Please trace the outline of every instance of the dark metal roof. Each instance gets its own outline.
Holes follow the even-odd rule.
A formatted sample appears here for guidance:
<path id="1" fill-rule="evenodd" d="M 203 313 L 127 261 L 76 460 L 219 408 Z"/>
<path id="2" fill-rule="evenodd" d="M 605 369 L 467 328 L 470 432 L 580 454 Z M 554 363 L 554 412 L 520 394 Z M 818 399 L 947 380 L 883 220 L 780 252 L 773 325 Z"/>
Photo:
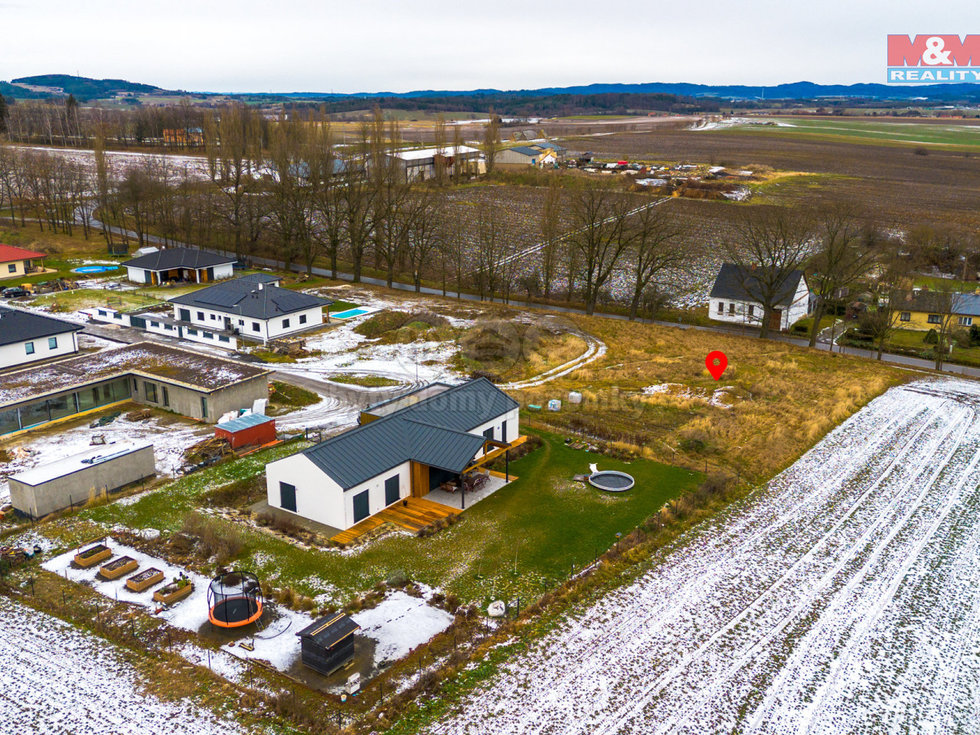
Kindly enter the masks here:
<path id="1" fill-rule="evenodd" d="M 334 437 L 303 451 L 314 464 L 346 490 L 356 486 L 405 462 L 411 460 L 451 472 L 462 472 L 484 444 L 484 437 L 468 433 L 479 426 L 517 407 L 517 402 L 486 379 L 481 378 L 460 385 Z"/>
<path id="2" fill-rule="evenodd" d="M 275 286 L 268 286 L 249 277 L 245 277 L 221 283 L 170 299 L 171 303 L 209 309 L 239 316 L 262 319 L 268 319 L 316 307 L 329 306 L 333 301 L 315 296 Z"/>
<path id="3" fill-rule="evenodd" d="M 68 332 L 73 332 L 83 330 L 84 326 L 15 308 L 0 307 L 0 345 L 13 344 L 56 335 Z"/>
<path id="4" fill-rule="evenodd" d="M 748 301 L 762 302 L 761 291 L 758 278 L 754 271 L 731 263 L 724 263 L 710 292 L 710 298 L 718 298 Z M 781 306 L 791 306 L 801 279 L 804 279 L 804 273 L 799 270 L 792 270 L 781 285 L 774 305 Z M 758 272 L 766 272 L 761 267 Z"/>
<path id="5" fill-rule="evenodd" d="M 238 277 L 236 281 L 244 283 L 252 283 L 277 284 L 281 282 L 281 277 L 268 273 L 254 273 Z"/>
<path id="6" fill-rule="evenodd" d="M 332 616 L 323 617 L 315 621 L 310 625 L 296 633 L 295 635 L 302 638 L 307 638 L 323 648 L 330 648 L 351 634 L 360 629 L 359 625 L 348 616 L 342 613 L 338 613 Z"/>
<path id="7" fill-rule="evenodd" d="M 184 248 L 169 248 L 123 262 L 121 266 L 141 268 L 154 271 L 160 271 L 178 268 L 205 268 L 235 262 L 237 258 L 213 253 L 201 250 Z"/>
<path id="8" fill-rule="evenodd" d="M 542 151 L 530 147 L 524 146 L 517 146 L 506 150 L 520 153 L 532 157 L 536 157 L 542 155 Z"/>

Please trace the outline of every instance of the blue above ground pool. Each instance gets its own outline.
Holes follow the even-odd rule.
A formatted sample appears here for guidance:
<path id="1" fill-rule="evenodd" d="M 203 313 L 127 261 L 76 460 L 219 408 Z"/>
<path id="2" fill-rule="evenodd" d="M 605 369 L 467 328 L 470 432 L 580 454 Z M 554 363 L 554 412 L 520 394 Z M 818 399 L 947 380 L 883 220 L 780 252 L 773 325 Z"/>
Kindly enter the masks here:
<path id="1" fill-rule="evenodd" d="M 330 314 L 330 318 L 341 319 L 347 319 L 369 313 L 370 309 L 358 307 L 344 311 Z"/>
<path id="2" fill-rule="evenodd" d="M 72 270 L 74 273 L 85 274 L 91 274 L 108 272 L 118 270 L 118 266 L 108 265 L 90 265 L 80 267 Z"/>

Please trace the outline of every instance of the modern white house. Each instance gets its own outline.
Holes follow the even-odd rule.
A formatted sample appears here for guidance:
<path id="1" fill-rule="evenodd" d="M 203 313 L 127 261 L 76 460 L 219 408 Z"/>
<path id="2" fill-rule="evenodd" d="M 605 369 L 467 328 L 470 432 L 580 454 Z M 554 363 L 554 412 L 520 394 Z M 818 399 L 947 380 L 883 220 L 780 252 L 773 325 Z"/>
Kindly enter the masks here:
<path id="1" fill-rule="evenodd" d="M 721 268 L 709 295 L 709 316 L 712 320 L 760 327 L 764 314 L 759 279 L 760 271 L 725 262 Z M 809 315 L 812 311 L 811 295 L 804 273 L 799 270 L 792 270 L 780 285 L 770 323 L 770 329 L 786 331 L 797 321 Z"/>
<path id="2" fill-rule="evenodd" d="M 82 330 L 83 326 L 16 308 L 0 307 L 0 370 L 78 353 L 78 346 L 76 333 Z"/>
<path id="3" fill-rule="evenodd" d="M 503 455 L 519 441 L 519 403 L 484 378 L 457 385 L 434 383 L 368 409 L 361 416 L 361 425 L 266 466 L 268 505 L 343 531 L 387 507 L 410 497 L 421 498 L 445 483 L 460 483 L 462 476 Z"/>
<path id="4" fill-rule="evenodd" d="M 236 337 L 262 342 L 313 329 L 324 322 L 323 307 L 331 305 L 330 300 L 280 287 L 278 277 L 266 274 L 252 274 L 169 299 L 174 306 L 174 320 L 188 333 L 199 329 L 214 333 L 223 332 Z"/>
<path id="5" fill-rule="evenodd" d="M 234 274 L 233 265 L 237 258 L 201 250 L 185 248 L 168 248 L 153 252 L 125 261 L 121 265 L 127 269 L 127 280 L 142 284 L 157 285 L 170 281 L 183 281 L 195 283 L 206 283 L 231 278 Z"/>

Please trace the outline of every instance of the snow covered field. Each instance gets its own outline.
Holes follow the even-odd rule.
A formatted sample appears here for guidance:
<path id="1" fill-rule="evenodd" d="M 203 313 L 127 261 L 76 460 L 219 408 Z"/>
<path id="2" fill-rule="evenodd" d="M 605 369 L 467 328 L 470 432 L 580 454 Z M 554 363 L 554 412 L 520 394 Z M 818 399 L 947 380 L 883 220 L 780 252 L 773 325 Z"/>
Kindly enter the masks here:
<path id="1" fill-rule="evenodd" d="M 43 733 L 47 735 L 82 733 L 111 733 L 115 735 L 195 735 L 242 732 L 233 721 L 219 719 L 188 701 L 166 702 L 144 692 L 135 670 L 105 641 L 77 630 L 59 620 L 0 597 L 0 668 L 3 684 L 0 694 L 0 731 L 13 734 Z"/>
<path id="2" fill-rule="evenodd" d="M 571 619 L 524 656 L 505 667 L 503 675 L 464 703 L 461 711 L 428 730 L 434 733 L 548 733 L 604 735 L 631 733 L 980 733 L 980 586 L 980 383 L 924 380 L 888 391 L 831 433 L 800 460 L 747 499 L 694 531 L 660 558 L 656 570 Z"/>

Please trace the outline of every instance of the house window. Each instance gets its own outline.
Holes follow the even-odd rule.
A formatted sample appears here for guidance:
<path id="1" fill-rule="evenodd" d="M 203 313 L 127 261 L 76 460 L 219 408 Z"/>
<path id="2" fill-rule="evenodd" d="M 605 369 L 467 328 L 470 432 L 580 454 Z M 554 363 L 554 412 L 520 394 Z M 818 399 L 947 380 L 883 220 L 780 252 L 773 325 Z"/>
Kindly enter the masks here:
<path id="1" fill-rule="evenodd" d="M 170 406 L 170 402 L 168 389 L 166 386 L 162 386 L 162 401 L 163 405 L 168 407 Z"/>
<path id="2" fill-rule="evenodd" d="M 290 327 L 290 320 L 287 318 L 282 320 L 282 327 L 285 329 Z"/>
<path id="3" fill-rule="evenodd" d="M 187 334 L 193 336 L 197 336 L 198 333 L 196 329 L 187 328 Z"/>
<path id="4" fill-rule="evenodd" d="M 494 427 L 489 427 L 488 429 L 484 430 L 483 435 L 485 439 L 489 440 L 493 440 L 494 436 Z"/>
<path id="5" fill-rule="evenodd" d="M 280 507 L 285 510 L 295 512 L 297 511 L 296 500 L 296 489 L 294 485 L 288 483 L 280 482 Z"/>
<path id="6" fill-rule="evenodd" d="M 942 316 L 938 314 L 929 314 L 927 317 L 927 322 L 930 324 L 942 324 Z"/>
<path id="7" fill-rule="evenodd" d="M 905 322 L 909 322 L 910 320 L 910 312 L 905 311 L 900 313 L 900 321 Z"/>
<path id="8" fill-rule="evenodd" d="M 8 265 L 8 272 L 11 273 L 16 273 L 16 264 L 12 263 Z"/>
<path id="9" fill-rule="evenodd" d="M 260 332 L 260 326 L 259 322 L 252 322 L 252 330 L 255 332 Z"/>
<path id="10" fill-rule="evenodd" d="M 157 402 L 157 394 L 156 385 L 150 382 L 144 381 L 144 394 L 147 401 L 153 402 Z"/>
<path id="11" fill-rule="evenodd" d="M 244 320 L 242 319 L 238 319 L 238 325 L 240 326 L 244 326 Z"/>
<path id="12" fill-rule="evenodd" d="M 48 346 L 49 350 L 57 349 L 58 346 L 57 337 L 48 337 Z"/>
<path id="13" fill-rule="evenodd" d="M 728 313 L 730 315 L 735 315 L 735 306 L 736 306 L 734 302 L 730 303 L 729 302 Z"/>
<path id="14" fill-rule="evenodd" d="M 208 405 L 206 397 L 202 396 L 200 399 L 201 405 L 202 418 L 207 418 L 208 414 Z"/>
<path id="15" fill-rule="evenodd" d="M 958 317 L 958 324 L 961 326 L 972 326 L 972 317 Z"/>
<path id="16" fill-rule="evenodd" d="M 220 342 L 228 343 L 230 341 L 228 336 L 223 335 L 219 335 L 218 339 L 219 339 Z"/>
<path id="17" fill-rule="evenodd" d="M 35 353 L 34 342 L 26 342 L 25 345 L 25 349 L 27 356 Z"/>
<path id="18" fill-rule="evenodd" d="M 385 480 L 385 504 L 386 506 L 396 502 L 400 499 L 400 475 L 396 475 Z"/>
<path id="19" fill-rule="evenodd" d="M 209 317 L 212 320 L 216 320 L 218 319 L 217 315 L 213 314 L 210 314 Z"/>
<path id="20" fill-rule="evenodd" d="M 749 304 L 748 309 L 748 316 L 753 318 L 754 314 L 754 306 Z"/>
<path id="21" fill-rule="evenodd" d="M 302 314 L 300 315 L 299 316 L 299 324 L 306 324 L 307 322 L 307 315 L 303 314 Z"/>
<path id="22" fill-rule="evenodd" d="M 724 312 L 724 303 L 722 302 L 718 302 L 717 311 L 718 314 L 723 314 Z"/>
<path id="23" fill-rule="evenodd" d="M 198 320 L 202 321 L 205 319 L 204 314 L 202 311 L 197 311 L 197 316 Z"/>

